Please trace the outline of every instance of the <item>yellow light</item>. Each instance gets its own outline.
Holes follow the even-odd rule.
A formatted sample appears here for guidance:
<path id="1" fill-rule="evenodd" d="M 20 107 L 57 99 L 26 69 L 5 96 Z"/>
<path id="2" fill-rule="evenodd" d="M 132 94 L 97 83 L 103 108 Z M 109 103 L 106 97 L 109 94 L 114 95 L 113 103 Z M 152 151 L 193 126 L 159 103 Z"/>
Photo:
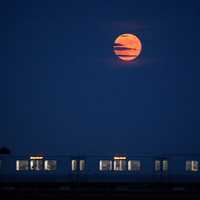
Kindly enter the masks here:
<path id="1" fill-rule="evenodd" d="M 30 159 L 33 160 L 41 160 L 45 157 L 41 156 L 31 156 Z"/>
<path id="2" fill-rule="evenodd" d="M 115 155 L 114 160 L 126 160 L 128 158 L 124 156 L 116 156 Z"/>

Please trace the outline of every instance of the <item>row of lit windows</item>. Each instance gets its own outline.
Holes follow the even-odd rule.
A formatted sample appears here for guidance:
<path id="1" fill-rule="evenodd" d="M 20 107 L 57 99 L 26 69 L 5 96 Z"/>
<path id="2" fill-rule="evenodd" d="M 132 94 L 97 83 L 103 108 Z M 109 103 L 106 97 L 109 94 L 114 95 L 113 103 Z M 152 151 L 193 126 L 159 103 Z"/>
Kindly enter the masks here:
<path id="1" fill-rule="evenodd" d="M 118 171 L 127 171 L 125 170 L 132 171 L 140 171 L 142 166 L 140 160 L 100 160 L 99 163 L 99 170 L 102 171 L 113 171 L 111 170 Z M 54 160 L 32 159 L 34 160 L 17 160 L 16 163 L 16 170 L 19 171 L 25 170 L 40 171 L 40 170 L 53 171 L 57 169 L 57 162 L 58 161 Z M 86 167 L 86 161 L 84 160 L 71 160 L 71 170 L 74 171 L 84 171 Z M 187 160 L 185 163 L 185 170 L 195 172 L 199 171 L 199 162 L 195 160 Z M 155 160 L 155 165 L 154 167 L 155 171 L 168 171 L 168 160 Z M 1 167 L 2 162 L 0 159 L 0 169 Z"/>
<path id="2" fill-rule="evenodd" d="M 57 161 L 55 160 L 44 160 L 46 161 L 40 160 L 17 160 L 16 163 L 16 169 L 17 171 L 24 170 L 30 170 L 28 169 L 35 171 L 45 170 L 49 171 L 56 170 L 57 166 Z M 100 160 L 99 163 L 99 170 L 102 171 L 108 171 L 113 169 L 116 171 L 122 171 L 126 170 L 126 160 L 115 160 L 114 162 L 111 160 Z M 71 170 L 74 171 L 78 171 L 76 170 L 83 171 L 85 170 L 85 160 L 72 160 L 71 163 Z M 128 170 L 133 171 L 139 171 L 141 168 L 141 162 L 139 161 L 133 160 L 129 160 L 128 163 Z M 113 168 L 112 166 L 112 161 L 114 166 Z"/>
<path id="3" fill-rule="evenodd" d="M 17 160 L 16 163 L 16 169 L 17 171 L 26 170 L 30 170 L 28 169 L 35 171 L 45 170 L 48 171 L 56 170 L 57 166 L 57 161 L 55 160 L 44 160 L 46 161 L 40 160 Z"/>
<path id="4" fill-rule="evenodd" d="M 55 160 L 46 160 L 38 159 L 40 160 L 35 159 L 33 160 L 17 160 L 16 163 L 16 169 L 17 171 L 26 170 L 40 171 L 41 170 L 52 171 L 57 169 L 57 161 Z M 72 160 L 71 163 L 71 167 L 72 171 L 78 171 L 76 170 L 84 171 L 85 169 L 85 160 Z"/>
<path id="5" fill-rule="evenodd" d="M 99 165 L 99 170 L 102 171 L 113 171 L 111 170 L 118 171 L 124 171 L 128 169 L 128 171 L 140 171 L 141 169 L 141 162 L 138 160 L 127 160 L 129 161 L 123 160 L 113 160 L 115 161 L 109 160 L 100 160 Z M 155 163 L 155 171 L 167 171 L 168 169 L 168 161 L 166 160 L 156 160 Z"/>
<path id="6" fill-rule="evenodd" d="M 99 170 L 102 171 L 110 171 L 114 170 L 115 171 L 125 171 L 127 168 L 127 161 L 125 160 L 113 160 L 115 161 L 109 160 L 100 160 L 99 163 Z M 128 163 L 128 170 L 131 171 L 140 171 L 141 169 L 141 162 L 137 160 L 129 160 Z"/>

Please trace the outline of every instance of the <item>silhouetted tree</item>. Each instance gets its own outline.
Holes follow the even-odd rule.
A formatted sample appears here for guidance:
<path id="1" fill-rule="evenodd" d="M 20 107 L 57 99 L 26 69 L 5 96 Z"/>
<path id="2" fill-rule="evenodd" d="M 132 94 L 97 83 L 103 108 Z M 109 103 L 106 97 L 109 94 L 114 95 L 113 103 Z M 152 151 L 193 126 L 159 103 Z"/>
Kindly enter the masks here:
<path id="1" fill-rule="evenodd" d="M 11 153 L 10 149 L 7 148 L 7 147 L 4 147 L 0 148 L 0 153 L 1 155 L 6 154 L 10 154 Z"/>

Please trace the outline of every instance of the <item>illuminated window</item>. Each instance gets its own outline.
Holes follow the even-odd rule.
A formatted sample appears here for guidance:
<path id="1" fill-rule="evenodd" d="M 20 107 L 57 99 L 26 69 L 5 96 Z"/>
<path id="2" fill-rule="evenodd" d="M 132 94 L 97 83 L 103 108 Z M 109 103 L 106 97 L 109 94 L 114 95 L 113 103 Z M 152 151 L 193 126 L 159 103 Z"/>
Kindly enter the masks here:
<path id="1" fill-rule="evenodd" d="M 186 161 L 186 171 L 191 171 L 191 161 Z"/>
<path id="2" fill-rule="evenodd" d="M 45 170 L 50 171 L 56 170 L 57 166 L 57 161 L 55 160 L 45 160 L 45 165 L 44 166 Z"/>
<path id="3" fill-rule="evenodd" d="M 159 160 L 155 160 L 155 171 L 161 171 L 161 161 Z"/>
<path id="4" fill-rule="evenodd" d="M 141 167 L 141 162 L 137 160 L 129 160 L 128 163 L 128 170 L 131 171 L 140 171 Z"/>
<path id="5" fill-rule="evenodd" d="M 79 167 L 80 171 L 84 171 L 85 169 L 85 160 L 80 160 L 79 163 Z"/>
<path id="6" fill-rule="evenodd" d="M 198 161 L 193 160 L 190 160 L 186 161 L 186 171 L 190 171 L 197 172 L 199 167 L 198 165 L 199 165 Z"/>
<path id="7" fill-rule="evenodd" d="M 161 171 L 165 172 L 168 171 L 168 160 L 155 160 L 155 171 Z"/>
<path id="8" fill-rule="evenodd" d="M 162 170 L 164 171 L 168 171 L 168 160 L 163 160 L 162 163 Z"/>
<path id="9" fill-rule="evenodd" d="M 86 164 L 85 160 L 71 160 L 71 167 L 72 171 L 78 171 L 76 170 L 83 171 L 85 170 L 85 166 Z"/>
<path id="10" fill-rule="evenodd" d="M 112 161 L 110 160 L 100 160 L 99 163 L 99 170 L 102 171 L 111 171 L 112 169 Z"/>
<path id="11" fill-rule="evenodd" d="M 27 160 L 17 160 L 16 163 L 16 170 L 18 171 L 25 170 L 29 170 L 29 161 Z"/>
<path id="12" fill-rule="evenodd" d="M 77 168 L 78 164 L 78 161 L 76 160 L 72 160 L 71 163 L 71 167 L 72 171 L 76 171 L 78 167 Z"/>
<path id="13" fill-rule="evenodd" d="M 126 160 L 114 160 L 114 170 L 117 171 L 122 171 L 126 170 Z"/>
<path id="14" fill-rule="evenodd" d="M 31 170 L 35 170 L 38 171 L 43 170 L 43 160 L 31 160 L 30 163 L 30 168 Z"/>

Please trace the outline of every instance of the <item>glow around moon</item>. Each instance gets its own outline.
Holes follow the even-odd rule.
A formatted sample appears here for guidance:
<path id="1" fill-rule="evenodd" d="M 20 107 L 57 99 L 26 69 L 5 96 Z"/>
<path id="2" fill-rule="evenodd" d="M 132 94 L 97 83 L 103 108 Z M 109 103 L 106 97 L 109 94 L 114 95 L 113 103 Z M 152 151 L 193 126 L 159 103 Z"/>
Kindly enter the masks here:
<path id="1" fill-rule="evenodd" d="M 127 34 L 123 34 L 117 37 L 114 43 L 113 49 L 114 47 L 114 52 L 118 57 L 120 59 L 124 61 L 131 61 L 137 58 L 140 54 L 142 50 L 142 45 L 140 39 L 136 36 L 132 34 L 126 33 Z"/>

